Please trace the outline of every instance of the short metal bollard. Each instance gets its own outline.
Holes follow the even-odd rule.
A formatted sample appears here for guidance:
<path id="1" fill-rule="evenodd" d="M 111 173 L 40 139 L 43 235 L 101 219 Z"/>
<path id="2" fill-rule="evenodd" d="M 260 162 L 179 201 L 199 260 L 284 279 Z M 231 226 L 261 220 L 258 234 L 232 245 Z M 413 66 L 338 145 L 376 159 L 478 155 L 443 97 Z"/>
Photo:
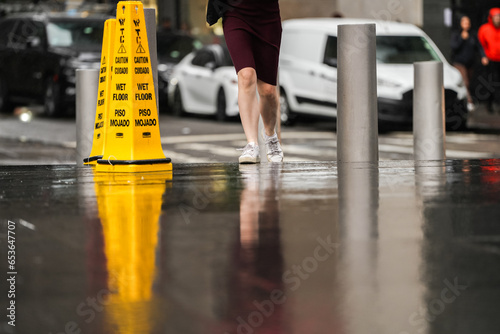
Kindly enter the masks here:
<path id="1" fill-rule="evenodd" d="M 76 69 L 76 136 L 77 140 L 76 151 L 76 160 L 77 166 L 83 166 L 83 159 L 88 157 L 92 149 L 93 132 L 97 101 L 98 92 L 99 70 L 97 69 Z"/>
<path id="2" fill-rule="evenodd" d="M 419 62 L 414 63 L 414 81 L 413 104 L 413 123 L 414 145 L 414 160 L 441 160 L 446 159 L 445 142 L 445 116 L 444 97 L 443 74 L 443 63 L 435 61 Z"/>
<path id="3" fill-rule="evenodd" d="M 338 25 L 338 75 L 337 98 L 338 103 L 337 110 L 337 162 L 378 162 L 378 123 L 377 100 L 376 50 L 375 24 L 363 24 L 359 25 Z"/>

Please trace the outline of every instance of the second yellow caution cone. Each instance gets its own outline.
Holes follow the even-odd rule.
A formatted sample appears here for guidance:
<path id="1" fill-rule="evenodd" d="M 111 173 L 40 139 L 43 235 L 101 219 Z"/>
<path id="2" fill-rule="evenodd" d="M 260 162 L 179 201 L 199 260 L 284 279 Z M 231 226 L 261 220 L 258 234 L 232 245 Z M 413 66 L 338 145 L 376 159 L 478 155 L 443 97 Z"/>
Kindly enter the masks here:
<path id="1" fill-rule="evenodd" d="M 156 100 L 145 21 L 143 6 L 139 1 L 118 2 L 117 9 L 115 39 L 113 44 L 114 52 L 112 63 L 112 73 L 110 97 L 103 158 L 97 160 L 96 171 L 120 172 L 125 171 L 161 171 L 172 170 L 171 160 L 164 155 L 161 144 Z"/>
<path id="2" fill-rule="evenodd" d="M 103 157 L 106 125 L 107 123 L 107 115 L 109 103 L 111 84 L 111 64 L 113 56 L 113 46 L 116 27 L 116 19 L 109 19 L 105 21 L 103 37 L 101 60 L 98 89 L 98 98 L 97 102 L 93 136 L 92 149 L 89 158 L 84 159 L 84 164 L 96 165 L 98 159 Z"/>

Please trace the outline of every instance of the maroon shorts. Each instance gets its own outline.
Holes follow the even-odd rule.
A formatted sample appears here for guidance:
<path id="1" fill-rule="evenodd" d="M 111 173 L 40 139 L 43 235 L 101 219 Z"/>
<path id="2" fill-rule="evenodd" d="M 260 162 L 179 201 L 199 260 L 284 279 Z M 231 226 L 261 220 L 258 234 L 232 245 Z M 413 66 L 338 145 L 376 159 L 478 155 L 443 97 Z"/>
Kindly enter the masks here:
<path id="1" fill-rule="evenodd" d="M 278 1 L 238 0 L 239 4 L 230 9 L 225 13 L 223 22 L 224 34 L 227 45 L 237 73 L 243 68 L 250 67 L 255 69 L 257 74 L 257 78 L 262 81 L 272 85 L 277 85 L 277 80 L 282 28 Z"/>

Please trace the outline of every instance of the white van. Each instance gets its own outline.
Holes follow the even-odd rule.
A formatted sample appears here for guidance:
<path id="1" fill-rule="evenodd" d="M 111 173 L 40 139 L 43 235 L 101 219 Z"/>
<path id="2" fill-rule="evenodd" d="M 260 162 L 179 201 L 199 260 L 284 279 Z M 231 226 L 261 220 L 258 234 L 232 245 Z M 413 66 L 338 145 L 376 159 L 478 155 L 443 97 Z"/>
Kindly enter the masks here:
<path id="1" fill-rule="evenodd" d="M 357 19 L 314 18 L 310 19 L 295 19 L 284 21 L 280 60 L 279 78 L 281 93 L 281 104 L 282 120 L 284 124 L 291 123 L 296 113 L 331 117 L 336 118 L 337 112 L 337 26 L 343 24 L 355 24 L 376 23 L 376 46 L 378 89 L 378 103 L 379 123 L 381 127 L 393 125 L 408 125 L 412 124 L 413 72 L 413 63 L 419 61 L 442 61 L 444 66 L 444 79 L 447 123 L 450 128 L 464 127 L 467 113 L 466 102 L 466 90 L 460 73 L 448 63 L 437 47 L 423 31 L 414 25 L 393 22 Z"/>

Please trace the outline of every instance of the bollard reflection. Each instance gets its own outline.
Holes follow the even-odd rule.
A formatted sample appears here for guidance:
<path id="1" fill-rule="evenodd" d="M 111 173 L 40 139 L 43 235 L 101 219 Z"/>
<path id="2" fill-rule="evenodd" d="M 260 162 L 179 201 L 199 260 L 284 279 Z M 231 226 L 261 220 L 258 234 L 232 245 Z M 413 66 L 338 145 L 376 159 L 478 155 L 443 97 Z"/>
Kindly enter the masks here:
<path id="1" fill-rule="evenodd" d="M 338 163 L 339 217 L 339 226 L 341 238 L 341 246 L 340 250 L 343 264 L 344 292 L 345 310 L 352 315 L 346 318 L 346 327 L 349 333 L 377 333 L 379 329 L 373 311 L 373 307 L 381 298 L 381 285 L 378 279 L 379 273 L 378 228 L 379 188 L 379 174 L 377 165 L 368 163 Z M 363 321 L 350 321 L 351 318 L 356 319 L 363 319 Z"/>
<path id="2" fill-rule="evenodd" d="M 98 212 L 102 227 L 104 254 L 106 259 L 108 295 L 103 303 L 105 307 L 103 326 L 107 328 L 115 328 L 117 333 L 127 333 L 152 332 L 154 326 L 155 300 L 153 293 L 153 285 L 156 277 L 155 256 L 158 247 L 159 221 L 162 205 L 162 196 L 172 177 L 172 173 L 131 174 L 102 173 L 94 172 L 95 189 L 98 205 Z"/>
<path id="3" fill-rule="evenodd" d="M 419 199 L 421 201 L 427 197 L 437 195 L 436 191 L 437 191 L 446 185 L 446 162 L 443 160 L 435 160 L 431 161 L 419 161 L 415 162 L 415 184 L 417 196 Z"/>
<path id="4" fill-rule="evenodd" d="M 378 168 L 376 164 L 366 163 L 338 163 L 339 212 L 341 237 L 344 239 L 353 240 L 359 239 L 364 240 L 376 239 L 378 235 L 378 212 L 379 200 L 378 177 Z"/>

